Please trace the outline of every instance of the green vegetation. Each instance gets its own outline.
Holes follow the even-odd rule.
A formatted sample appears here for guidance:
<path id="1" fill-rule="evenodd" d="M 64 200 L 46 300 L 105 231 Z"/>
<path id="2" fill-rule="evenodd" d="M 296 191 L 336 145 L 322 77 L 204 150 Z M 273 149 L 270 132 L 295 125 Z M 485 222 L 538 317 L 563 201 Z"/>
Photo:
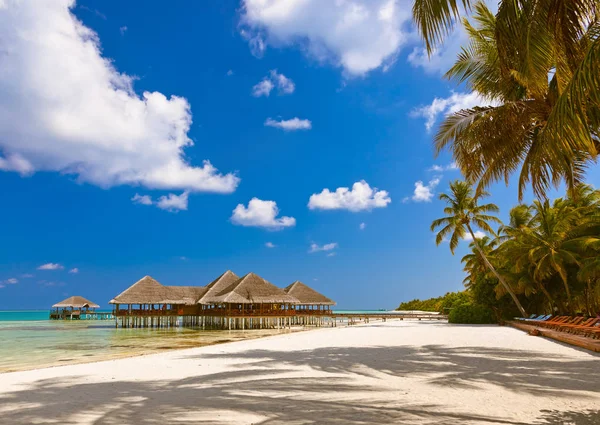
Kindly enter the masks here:
<path id="1" fill-rule="evenodd" d="M 416 299 L 406 302 L 402 302 L 396 310 L 417 310 L 443 313 L 448 314 L 449 310 L 458 305 L 467 304 L 471 302 L 470 294 L 465 291 L 459 292 L 447 292 L 444 296 L 440 297 L 423 300 Z"/>
<path id="2" fill-rule="evenodd" d="M 597 160 L 600 138 L 600 0 L 499 0 L 498 11 L 494 16 L 483 2 L 474 0 L 414 0 L 413 17 L 425 41 L 428 53 L 432 54 L 453 27 L 464 10 L 472 12 L 471 20 L 461 20 L 469 39 L 446 77 L 466 86 L 487 100 L 488 105 L 461 110 L 447 116 L 434 137 L 436 153 L 449 149 L 466 180 L 451 182 L 449 194 L 441 194 L 440 199 L 446 202 L 445 216 L 432 222 L 432 230 L 438 230 L 436 243 L 448 242 L 452 254 L 462 238 L 471 237 L 471 252 L 462 259 L 467 276 L 464 283 L 470 301 L 454 308 L 453 321 L 484 320 L 486 314 L 493 314 L 497 320 L 532 311 L 538 313 L 578 313 L 594 314 L 600 310 L 600 192 L 583 185 L 586 168 Z M 491 183 L 501 180 L 508 181 L 515 172 L 518 176 L 519 201 L 529 184 L 538 199 L 529 205 L 518 205 L 510 211 L 510 223 L 493 230 L 492 225 L 499 223 L 496 204 L 479 204 Z M 562 182 L 566 184 L 568 196 L 551 202 L 545 198 L 550 186 L 559 187 Z M 473 228 L 486 232 L 490 236 L 477 241 Z"/>
<path id="3" fill-rule="evenodd" d="M 488 100 L 490 105 L 461 110 L 446 117 L 435 137 L 436 152 L 449 149 L 467 181 L 478 184 L 479 190 L 498 180 L 508 181 L 510 174 L 519 173 L 519 200 L 529 183 L 538 197 L 542 198 L 550 186 L 565 181 L 570 191 L 584 180 L 586 167 L 596 160 L 600 143 L 600 2 L 596 0 L 500 0 L 497 15 L 492 14 L 483 2 L 471 0 L 415 0 L 413 11 L 414 18 L 431 53 L 452 27 L 463 6 L 472 11 L 472 23 L 464 19 L 463 24 L 469 37 L 469 44 L 463 47 L 454 66 L 447 72 L 446 77 L 462 83 Z"/>
<path id="4" fill-rule="evenodd" d="M 489 227 L 482 227 L 488 222 L 474 219 L 472 214 L 457 214 L 459 204 L 476 205 L 476 201 L 463 201 L 471 196 L 472 190 L 465 190 L 465 182 L 455 181 L 450 184 L 452 195 L 443 194 L 439 196 L 451 205 L 445 208 L 448 217 L 433 222 L 432 229 L 446 225 L 439 232 L 436 240 L 439 245 L 452 230 L 454 238 L 463 238 L 467 227 L 474 240 L 469 244 L 471 252 L 461 259 L 467 276 L 464 280 L 468 302 L 460 304 L 475 307 L 470 310 L 464 308 L 452 318 L 459 323 L 479 323 L 477 322 L 461 322 L 471 315 L 482 318 L 469 320 L 483 320 L 484 315 L 478 315 L 483 311 L 490 313 L 498 321 L 514 316 L 521 310 L 520 306 L 537 313 L 555 313 L 595 315 L 600 309 L 600 192 L 584 185 L 576 186 L 567 198 L 559 198 L 553 201 L 534 201 L 531 205 L 523 204 L 514 207 L 510 212 L 510 222 L 506 225 L 500 225 L 497 232 Z M 490 237 L 475 239 L 470 226 L 471 221 L 486 230 Z M 450 238 L 450 248 L 453 253 L 456 246 Z"/>
<path id="5" fill-rule="evenodd" d="M 491 309 L 481 305 L 473 304 L 464 304 L 455 307 L 449 312 L 448 319 L 449 323 L 462 324 L 491 324 L 496 322 L 496 320 Z"/>
<path id="6" fill-rule="evenodd" d="M 470 185 L 458 180 L 450 183 L 451 195 L 443 193 L 438 197 L 448 205 L 444 210 L 446 216 L 433 221 L 431 231 L 441 227 L 436 237 L 436 244 L 440 244 L 447 235 L 452 235 L 449 241 L 450 250 L 453 254 L 460 240 L 469 234 L 473 240 L 477 240 L 472 228 L 472 224 L 489 233 L 495 233 L 488 223 L 492 222 L 501 223 L 498 218 L 489 214 L 499 211 L 498 207 L 494 204 L 479 205 L 479 199 L 488 195 L 486 192 L 482 191 L 475 195 Z M 513 290 L 496 270 L 492 263 L 488 260 L 488 256 L 484 250 L 485 246 L 478 244 L 474 244 L 478 257 L 510 295 L 523 317 L 527 317 L 527 314 Z"/>

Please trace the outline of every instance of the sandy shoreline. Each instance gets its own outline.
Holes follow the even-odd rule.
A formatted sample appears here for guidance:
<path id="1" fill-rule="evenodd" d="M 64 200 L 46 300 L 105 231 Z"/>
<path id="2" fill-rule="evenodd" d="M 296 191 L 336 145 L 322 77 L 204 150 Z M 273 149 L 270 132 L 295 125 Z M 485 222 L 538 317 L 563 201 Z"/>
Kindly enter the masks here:
<path id="1" fill-rule="evenodd" d="M 0 423 L 21 425 L 41 423 L 58 424 L 239 424 L 388 424 L 392 423 L 427 424 L 485 423 L 490 424 L 591 424 L 600 423 L 600 356 L 555 343 L 511 328 L 494 326 L 462 326 L 412 321 L 392 321 L 348 328 L 329 328 L 109 361 L 0 374 Z"/>

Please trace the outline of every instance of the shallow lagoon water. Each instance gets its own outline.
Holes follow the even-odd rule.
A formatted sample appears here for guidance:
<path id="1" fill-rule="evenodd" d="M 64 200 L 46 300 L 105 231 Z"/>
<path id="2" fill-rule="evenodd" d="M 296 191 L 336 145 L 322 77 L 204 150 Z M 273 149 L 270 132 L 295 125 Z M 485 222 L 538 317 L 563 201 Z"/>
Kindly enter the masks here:
<path id="1" fill-rule="evenodd" d="M 6 372 L 69 364 L 84 363 L 159 352 L 167 350 L 196 347 L 290 332 L 290 330 L 250 330 L 240 331 L 202 330 L 182 328 L 164 329 L 116 329 L 112 320 L 51 321 L 47 319 L 48 311 L 43 312 L 0 312 L 0 372 Z"/>

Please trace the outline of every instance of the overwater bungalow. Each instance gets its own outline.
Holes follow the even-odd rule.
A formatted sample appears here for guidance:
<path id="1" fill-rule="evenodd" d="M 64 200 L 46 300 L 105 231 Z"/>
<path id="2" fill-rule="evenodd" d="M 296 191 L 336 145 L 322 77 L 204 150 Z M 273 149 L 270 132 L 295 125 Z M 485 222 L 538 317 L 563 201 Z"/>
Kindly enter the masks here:
<path id="1" fill-rule="evenodd" d="M 324 320 L 312 321 L 307 319 L 297 320 L 298 317 L 331 315 L 330 306 L 336 303 L 297 281 L 285 290 L 274 285 L 254 273 L 249 273 L 241 277 L 228 270 L 206 286 L 166 286 L 147 275 L 110 301 L 114 306 L 114 314 L 117 327 L 168 327 L 181 325 L 206 328 L 233 329 L 277 328 L 301 324 L 321 325 Z M 289 292 L 290 289 L 302 296 L 303 302 Z"/>
<path id="2" fill-rule="evenodd" d="M 75 319 L 76 320 L 81 318 L 82 314 L 87 314 L 93 311 L 100 306 L 80 296 L 72 296 L 52 306 L 54 310 L 50 312 L 50 319 L 57 320 Z"/>

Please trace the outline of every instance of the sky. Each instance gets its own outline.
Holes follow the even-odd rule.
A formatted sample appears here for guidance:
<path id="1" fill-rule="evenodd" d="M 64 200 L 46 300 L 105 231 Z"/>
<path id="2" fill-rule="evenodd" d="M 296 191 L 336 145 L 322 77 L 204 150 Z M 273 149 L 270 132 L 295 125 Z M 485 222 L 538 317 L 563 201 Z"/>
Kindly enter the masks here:
<path id="1" fill-rule="evenodd" d="M 435 296 L 462 289 L 461 259 L 469 243 L 464 241 L 453 257 L 446 244 L 436 247 L 430 221 L 443 215 L 443 205 L 436 197 L 461 175 L 446 152 L 435 158 L 431 138 L 445 114 L 486 102 L 477 94 L 442 77 L 467 37 L 459 27 L 429 59 L 410 18 L 411 0 L 352 0 L 329 2 L 318 0 L 231 0 L 216 2 L 179 1 L 168 4 L 153 0 L 110 1 L 96 0 L 0 0 L 0 236 L 0 309 L 44 309 L 70 295 L 81 295 L 107 308 L 110 299 L 147 274 L 166 285 L 205 285 L 229 268 L 240 276 L 252 271 L 282 288 L 298 279 L 335 300 L 339 309 L 395 308 L 401 301 Z M 517 202 L 516 184 L 491 186 L 491 201 L 499 205 L 503 219 Z M 598 182 L 599 173 L 591 168 L 588 182 Z"/>

